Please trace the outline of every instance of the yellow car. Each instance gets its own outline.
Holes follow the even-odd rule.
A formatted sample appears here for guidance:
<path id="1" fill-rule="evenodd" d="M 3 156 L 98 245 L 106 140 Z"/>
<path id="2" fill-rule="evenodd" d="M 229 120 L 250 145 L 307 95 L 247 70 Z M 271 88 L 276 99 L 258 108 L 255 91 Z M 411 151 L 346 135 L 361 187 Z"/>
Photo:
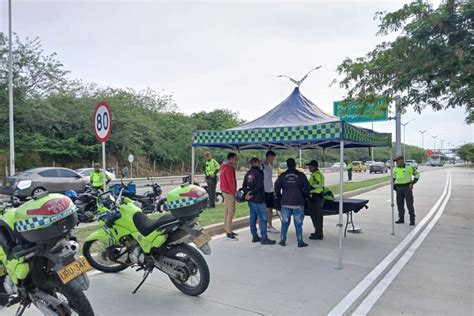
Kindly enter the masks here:
<path id="1" fill-rule="evenodd" d="M 353 172 L 366 172 L 368 169 L 368 167 L 361 162 L 363 161 L 353 161 L 352 163 L 353 167 L 353 169 L 352 167 Z"/>
<path id="2" fill-rule="evenodd" d="M 288 170 L 286 162 L 281 162 L 278 167 L 277 172 L 279 176 L 281 174 Z M 304 173 L 305 171 L 304 169 L 300 168 L 295 168 L 299 171 Z"/>

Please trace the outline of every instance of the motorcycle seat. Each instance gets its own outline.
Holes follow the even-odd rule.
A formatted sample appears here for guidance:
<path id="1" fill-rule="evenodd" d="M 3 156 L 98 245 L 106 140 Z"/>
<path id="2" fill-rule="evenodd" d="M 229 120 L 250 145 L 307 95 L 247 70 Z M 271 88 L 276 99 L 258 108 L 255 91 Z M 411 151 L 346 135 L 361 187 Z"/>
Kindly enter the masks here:
<path id="1" fill-rule="evenodd" d="M 141 212 L 136 212 L 133 217 L 133 221 L 135 225 L 138 230 L 142 235 L 146 236 L 154 231 L 159 230 L 174 222 L 178 223 L 177 218 L 170 214 L 163 215 L 158 219 L 154 220 L 149 218 L 145 214 Z"/>

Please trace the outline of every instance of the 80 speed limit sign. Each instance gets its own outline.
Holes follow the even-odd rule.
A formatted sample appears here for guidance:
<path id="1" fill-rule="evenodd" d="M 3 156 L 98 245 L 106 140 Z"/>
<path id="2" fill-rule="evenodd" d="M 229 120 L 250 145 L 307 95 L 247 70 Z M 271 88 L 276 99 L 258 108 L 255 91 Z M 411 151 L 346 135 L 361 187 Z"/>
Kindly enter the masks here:
<path id="1" fill-rule="evenodd" d="M 95 135 L 99 142 L 105 142 L 111 134 L 112 128 L 112 112 L 110 106 L 105 102 L 102 101 L 97 104 L 94 114 L 93 119 L 93 126 Z"/>

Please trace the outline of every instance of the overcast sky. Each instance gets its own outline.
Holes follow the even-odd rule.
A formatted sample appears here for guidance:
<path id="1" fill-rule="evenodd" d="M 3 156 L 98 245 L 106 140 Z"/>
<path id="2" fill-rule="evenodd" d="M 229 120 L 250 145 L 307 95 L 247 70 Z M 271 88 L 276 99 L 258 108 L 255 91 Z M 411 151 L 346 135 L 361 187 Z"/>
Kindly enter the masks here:
<path id="1" fill-rule="evenodd" d="M 331 113 L 333 101 L 342 99 L 346 93 L 336 85 L 330 86 L 331 81 L 337 77 L 335 70 L 345 57 L 360 57 L 385 38 L 375 36 L 378 22 L 373 19 L 375 11 L 399 9 L 406 1 L 391 0 L 355 1 L 260 1 L 256 2 L 218 1 L 85 1 L 81 0 L 45 1 L 39 0 L 29 1 L 13 0 L 13 30 L 21 37 L 39 37 L 46 52 L 57 52 L 58 58 L 71 73 L 71 77 L 106 86 L 161 89 L 173 94 L 180 111 L 188 113 L 217 108 L 227 108 L 238 111 L 244 119 L 251 120 L 265 113 L 289 95 L 294 87 L 287 79 L 277 78 L 277 74 L 287 74 L 298 79 L 308 70 L 318 65 L 323 67 L 312 74 L 301 87 L 302 93 L 325 111 Z M 440 112 L 426 111 L 421 115 L 409 111 L 402 120 L 416 119 L 406 127 L 406 143 L 421 146 L 421 135 L 413 130 L 432 128 L 429 132 L 457 145 L 462 141 L 473 142 L 474 128 L 464 123 L 464 108 Z M 1 32 L 7 32 L 7 0 L 1 0 Z M 374 130 L 394 132 L 394 122 L 375 122 Z M 425 135 L 425 147 L 433 147 L 433 138 Z"/>

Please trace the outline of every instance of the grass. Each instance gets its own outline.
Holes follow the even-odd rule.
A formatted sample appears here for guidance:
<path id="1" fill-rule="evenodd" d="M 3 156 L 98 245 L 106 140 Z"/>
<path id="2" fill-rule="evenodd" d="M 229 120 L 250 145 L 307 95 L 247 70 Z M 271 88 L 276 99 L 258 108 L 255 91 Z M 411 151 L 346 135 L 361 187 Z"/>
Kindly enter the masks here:
<path id="1" fill-rule="evenodd" d="M 215 208 L 207 209 L 199 216 L 199 223 L 203 226 L 207 226 L 209 225 L 223 222 L 224 218 L 224 204 L 220 204 Z M 389 176 L 355 182 L 344 182 L 344 192 L 352 191 L 385 182 L 389 180 Z M 81 244 L 89 234 L 100 228 L 97 224 L 85 227 L 78 227 L 75 231 L 75 235 Z M 236 206 L 235 219 L 247 216 L 250 214 L 246 203 L 237 203 Z M 333 185 L 328 187 L 335 195 L 339 193 L 339 185 Z M 158 219 L 163 213 L 156 213 L 148 216 L 153 219 Z"/>

